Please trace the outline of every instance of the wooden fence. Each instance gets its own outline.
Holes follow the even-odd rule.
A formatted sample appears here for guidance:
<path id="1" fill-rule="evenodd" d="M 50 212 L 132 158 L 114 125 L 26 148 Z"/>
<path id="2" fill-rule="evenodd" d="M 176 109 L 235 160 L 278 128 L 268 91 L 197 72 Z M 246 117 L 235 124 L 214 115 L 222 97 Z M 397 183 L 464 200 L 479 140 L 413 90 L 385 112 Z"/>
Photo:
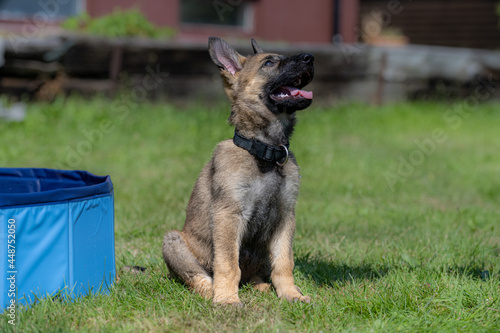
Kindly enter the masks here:
<path id="1" fill-rule="evenodd" d="M 222 85 L 217 69 L 208 56 L 207 45 L 137 39 L 108 39 L 69 35 L 62 35 L 29 40 L 4 40 L 4 63 L 0 70 L 0 93 L 18 96 L 25 94 L 32 98 L 49 100 L 61 93 L 78 92 L 84 94 L 104 93 L 111 96 L 120 90 L 134 95 L 138 98 L 154 98 L 190 100 L 194 98 L 213 99 L 223 95 Z M 307 45 L 284 45 L 261 43 L 265 50 L 287 54 L 293 54 L 306 51 L 315 55 L 315 78 L 310 88 L 315 93 L 315 103 L 328 103 L 339 100 L 353 100 L 380 103 L 428 96 L 444 86 L 455 90 L 456 97 L 466 96 L 471 86 L 477 85 L 481 76 L 491 82 L 491 87 L 500 81 L 500 53 L 496 51 L 409 45 L 401 47 L 376 47 L 363 44 Z M 237 49 L 243 54 L 251 54 L 249 40 L 242 44 L 235 42 Z M 494 95 L 500 95 L 500 86 L 494 89 Z"/>

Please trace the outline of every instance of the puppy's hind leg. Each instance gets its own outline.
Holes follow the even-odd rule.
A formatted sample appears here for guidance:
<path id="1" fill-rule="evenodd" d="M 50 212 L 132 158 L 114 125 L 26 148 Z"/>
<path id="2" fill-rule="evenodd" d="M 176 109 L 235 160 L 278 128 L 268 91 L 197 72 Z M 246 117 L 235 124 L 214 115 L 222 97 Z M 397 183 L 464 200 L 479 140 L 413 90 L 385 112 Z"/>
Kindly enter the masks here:
<path id="1" fill-rule="evenodd" d="M 271 284 L 266 282 L 265 283 L 262 277 L 255 275 L 257 276 L 252 277 L 249 282 L 253 285 L 253 288 L 259 291 L 263 292 L 267 292 L 271 288 Z"/>
<path id="2" fill-rule="evenodd" d="M 186 243 L 183 232 L 175 230 L 165 234 L 163 245 L 163 257 L 165 262 L 171 273 L 181 278 L 188 286 L 188 287 L 206 298 L 211 298 L 213 295 L 213 280 L 209 273 L 205 269 L 198 261 L 189 249 Z"/>

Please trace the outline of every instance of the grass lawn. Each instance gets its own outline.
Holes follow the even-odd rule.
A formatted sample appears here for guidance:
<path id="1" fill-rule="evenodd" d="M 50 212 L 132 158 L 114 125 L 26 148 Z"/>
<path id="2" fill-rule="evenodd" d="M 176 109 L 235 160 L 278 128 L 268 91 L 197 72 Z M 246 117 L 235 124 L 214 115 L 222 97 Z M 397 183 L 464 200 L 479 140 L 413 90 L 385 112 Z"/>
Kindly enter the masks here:
<path id="1" fill-rule="evenodd" d="M 162 104 L 136 104 L 122 97 L 117 100 L 71 98 L 47 104 L 29 104 L 27 119 L 21 123 L 0 123 L 0 165 L 4 167 L 37 167 L 81 169 L 102 175 L 110 174 L 115 186 L 115 228 L 117 271 L 126 264 L 148 267 L 144 276 L 121 272 L 109 295 L 84 297 L 74 302 L 45 299 L 29 309 L 18 309 L 17 330 L 24 332 L 65 332 L 72 330 L 95 332 L 187 331 L 338 332 L 498 332 L 500 328 L 500 245 L 500 104 L 486 104 L 470 110 L 462 103 L 450 104 L 433 102 L 400 104 L 378 107 L 355 104 L 333 106 L 328 108 L 313 107 L 299 113 L 299 121 L 291 143 L 303 175 L 297 210 L 297 229 L 294 246 L 296 283 L 313 299 L 313 304 L 295 304 L 279 300 L 274 292 L 260 293 L 246 286 L 240 292 L 244 309 L 215 306 L 169 278 L 161 254 L 162 235 L 168 230 L 183 227 L 185 207 L 197 176 L 218 141 L 232 137 L 232 128 L 225 123 L 230 110 L 224 102 L 213 106 L 192 105 L 186 109 Z M 9 332 L 14 328 L 1 316 L 0 331 Z"/>

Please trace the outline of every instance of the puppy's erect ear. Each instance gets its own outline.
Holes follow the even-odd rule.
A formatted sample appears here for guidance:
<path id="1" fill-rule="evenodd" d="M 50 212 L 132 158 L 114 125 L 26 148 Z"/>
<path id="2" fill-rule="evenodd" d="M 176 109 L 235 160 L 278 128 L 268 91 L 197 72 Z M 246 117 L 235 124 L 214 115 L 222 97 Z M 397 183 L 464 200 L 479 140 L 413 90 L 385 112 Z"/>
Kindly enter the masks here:
<path id="1" fill-rule="evenodd" d="M 233 48 L 223 40 L 217 37 L 209 37 L 209 53 L 212 60 L 219 68 L 226 70 L 234 76 L 236 72 L 240 71 L 246 58 L 242 56 Z"/>
<path id="2" fill-rule="evenodd" d="M 253 48 L 255 54 L 262 53 L 266 53 L 263 50 L 257 43 L 254 39 L 251 39 L 252 48 Z"/>

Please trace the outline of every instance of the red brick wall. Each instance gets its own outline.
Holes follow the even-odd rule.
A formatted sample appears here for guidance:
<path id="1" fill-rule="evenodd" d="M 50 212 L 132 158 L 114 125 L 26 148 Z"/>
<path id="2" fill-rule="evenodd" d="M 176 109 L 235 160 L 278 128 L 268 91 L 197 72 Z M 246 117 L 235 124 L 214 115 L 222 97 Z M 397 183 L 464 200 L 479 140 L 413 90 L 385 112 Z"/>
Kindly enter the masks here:
<path id="1" fill-rule="evenodd" d="M 249 29 L 225 27 L 194 25 L 181 25 L 179 21 L 179 12 L 180 0 L 87 0 L 87 10 L 91 16 L 100 16 L 109 13 L 117 6 L 123 9 L 137 7 L 141 9 L 151 21 L 159 25 L 167 25 L 179 29 L 179 38 L 204 39 L 211 35 L 241 37 L 253 37 L 263 40 L 294 42 L 331 43 L 333 35 L 334 0 L 250 0 L 254 8 L 254 23 Z M 358 23 L 359 0 L 340 0 L 339 30 L 346 42 L 354 42 L 355 27 Z M 232 3 L 227 0 L 220 0 L 224 3 Z"/>
<path id="2" fill-rule="evenodd" d="M 359 15 L 360 5 L 359 0 L 340 0 L 340 10 L 341 12 L 339 16 L 339 31 L 342 36 L 344 42 L 351 43 L 357 41 L 357 27 L 359 19 Z"/>
<path id="3" fill-rule="evenodd" d="M 255 2 L 255 34 L 257 37 L 269 40 L 277 40 L 293 42 L 312 42 L 327 43 L 331 42 L 333 30 L 333 0 L 315 0 L 311 1 L 297 0 L 269 0 Z"/>

